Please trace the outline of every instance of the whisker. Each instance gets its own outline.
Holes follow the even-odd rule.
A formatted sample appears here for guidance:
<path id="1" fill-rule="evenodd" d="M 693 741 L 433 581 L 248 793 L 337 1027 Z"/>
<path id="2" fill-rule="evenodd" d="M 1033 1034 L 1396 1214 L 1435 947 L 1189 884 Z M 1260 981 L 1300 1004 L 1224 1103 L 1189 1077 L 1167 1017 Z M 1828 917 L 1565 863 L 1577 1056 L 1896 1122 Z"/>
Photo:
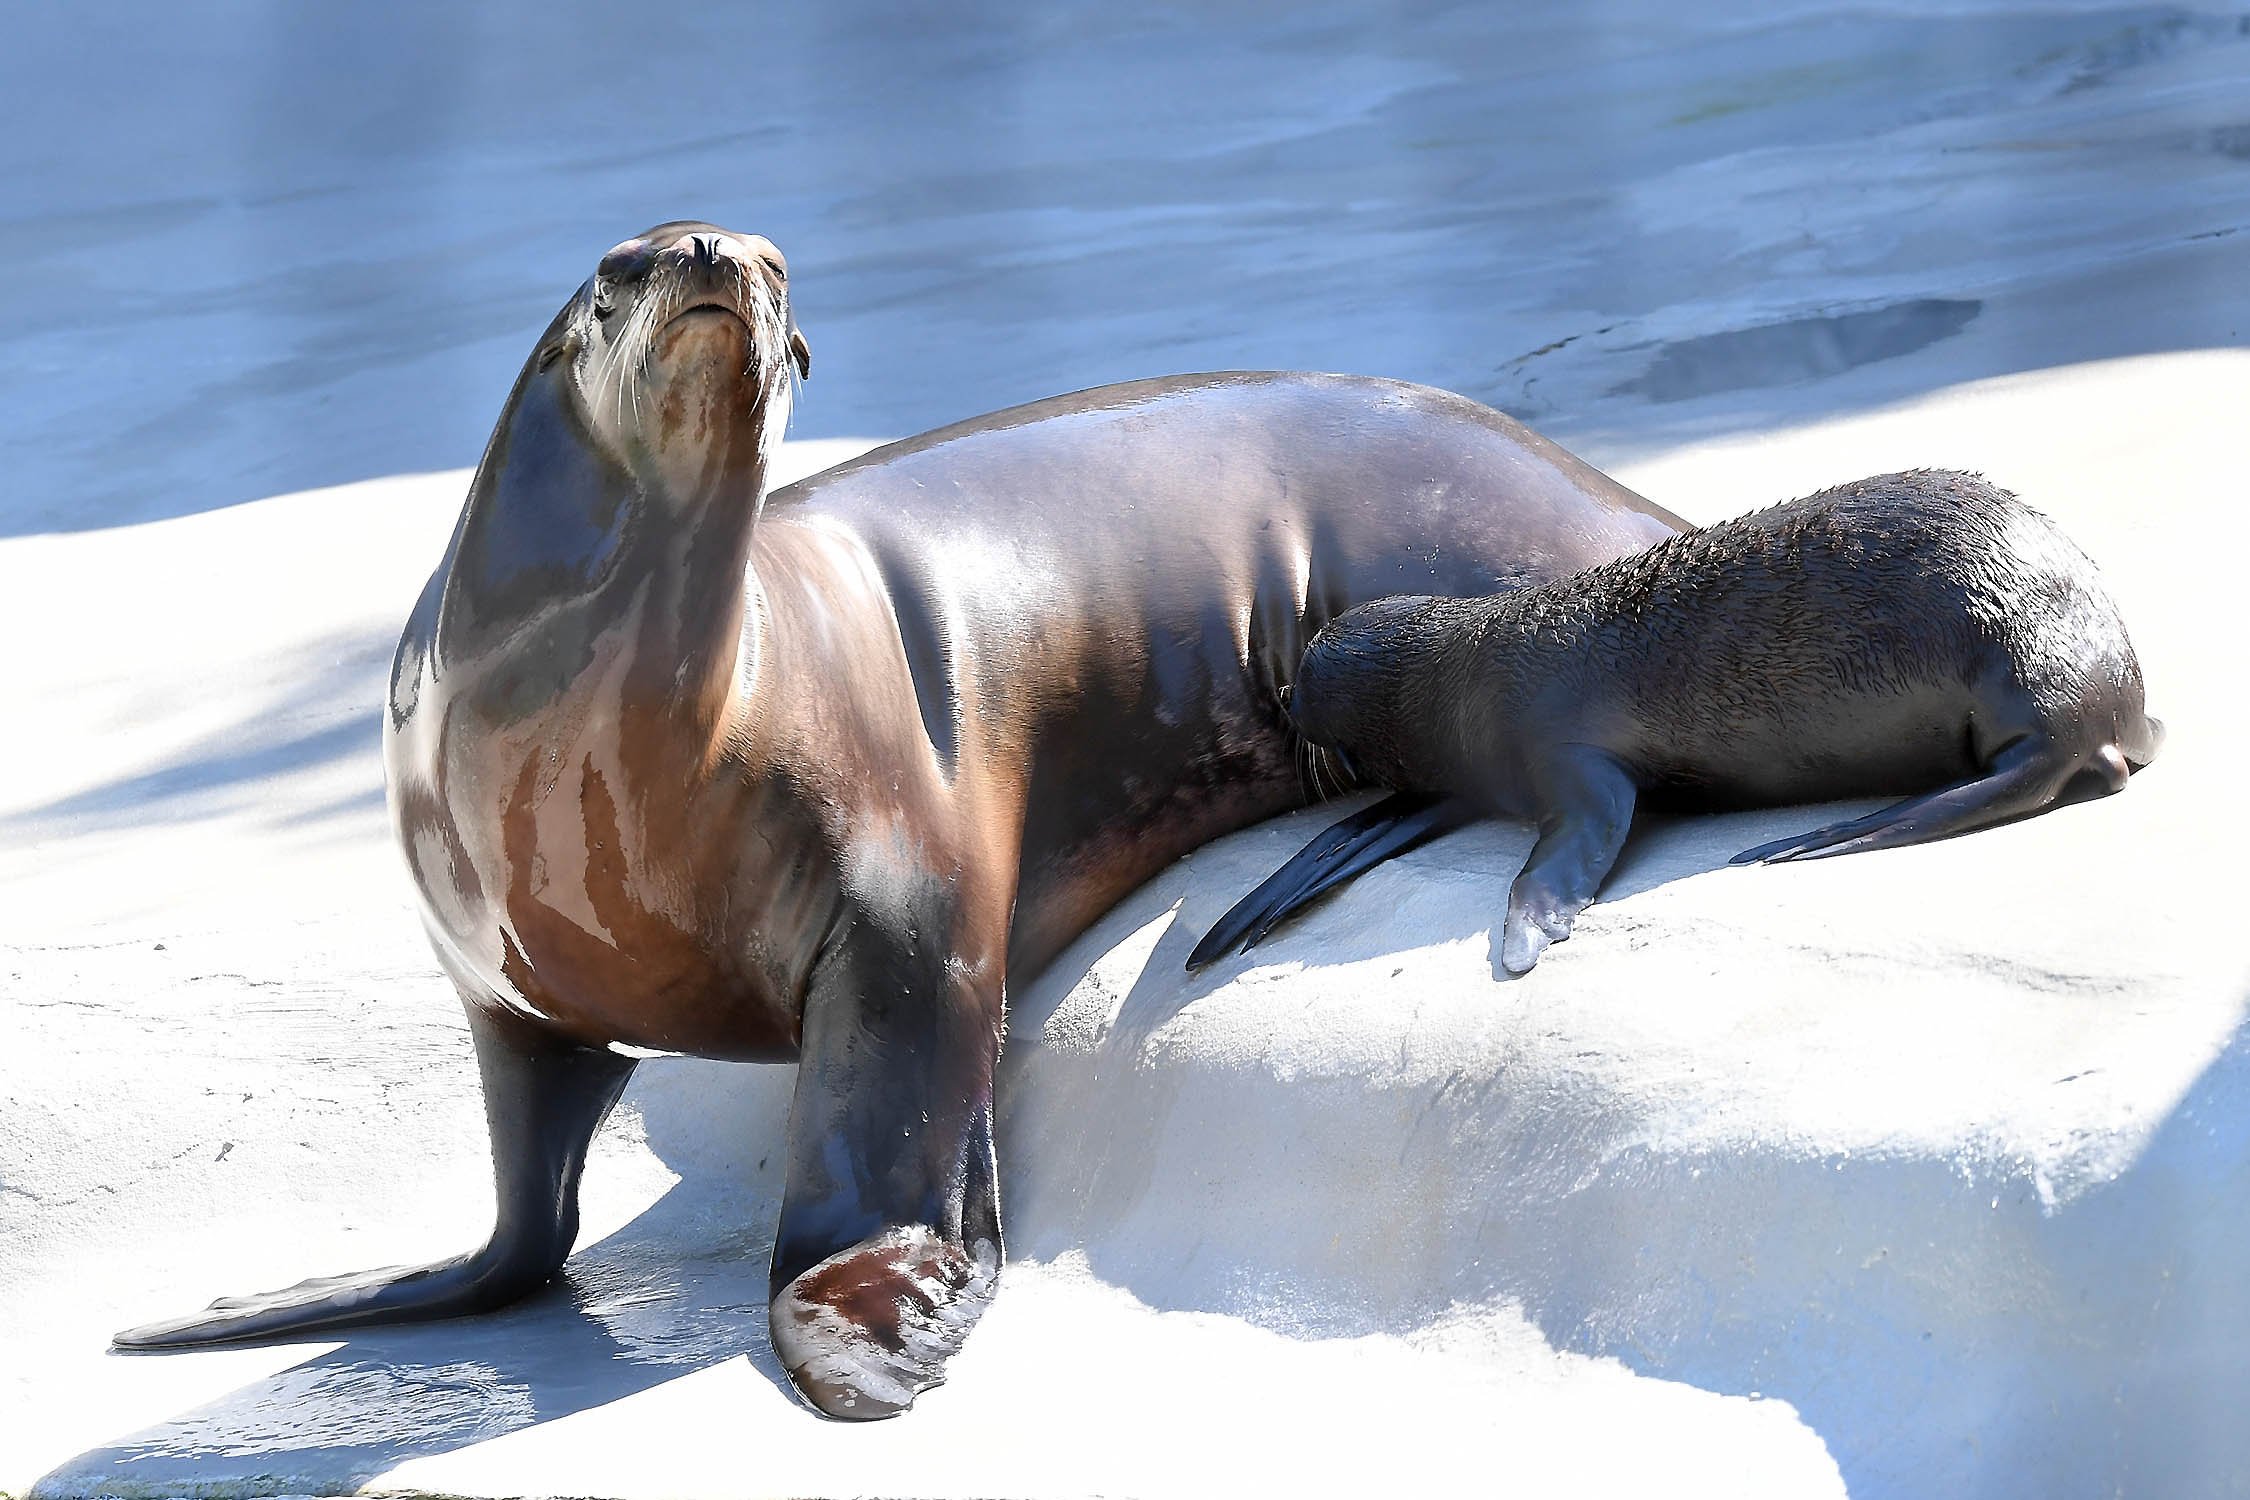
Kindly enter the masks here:
<path id="1" fill-rule="evenodd" d="M 757 439 L 762 452 L 771 453 L 788 421 L 801 385 L 790 350 L 785 291 L 770 296 L 760 268 L 729 260 L 718 288 L 750 332 L 742 373 L 765 409 Z M 699 299 L 700 291 L 686 278 L 662 275 L 643 287 L 603 348 L 607 356 L 588 387 L 588 406 L 597 413 L 606 399 L 613 423 L 625 428 L 629 409 L 633 426 L 646 420 L 644 391 L 655 374 L 656 341 L 670 321 Z"/>

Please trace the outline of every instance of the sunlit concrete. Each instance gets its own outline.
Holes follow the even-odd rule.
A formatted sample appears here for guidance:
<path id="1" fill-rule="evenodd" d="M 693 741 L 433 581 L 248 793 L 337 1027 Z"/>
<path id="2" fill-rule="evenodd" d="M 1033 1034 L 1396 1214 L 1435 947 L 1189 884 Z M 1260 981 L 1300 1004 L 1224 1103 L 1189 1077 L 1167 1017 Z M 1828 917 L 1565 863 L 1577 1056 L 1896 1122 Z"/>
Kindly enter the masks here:
<path id="1" fill-rule="evenodd" d="M 2250 36 L 2235 16 L 2101 4 L 1668 5 L 951 8 L 929 24 L 834 7 L 614 10 L 590 6 L 41 8 L 11 17 L 0 72 L 0 528 L 0 1493 L 554 1493 L 673 1497 L 854 1494 L 2232 1495 L 2250 1488 L 2250 1224 L 2240 667 L 2250 199 L 2242 109 Z M 375 731 L 389 654 L 511 375 L 554 306 L 614 238 L 683 212 L 770 233 L 786 250 L 815 365 L 786 462 L 803 472 L 887 435 L 1097 381 L 1204 367 L 1329 367 L 1436 381 L 1517 411 L 1696 520 L 1907 463 L 1980 468 L 2051 513 L 2106 568 L 2172 738 L 2126 795 L 1936 847 L 1775 870 L 1723 868 L 1727 853 L 1820 816 L 1801 809 L 1648 828 L 1576 935 L 1520 982 L 1495 979 L 1490 929 L 1527 836 L 1480 826 L 1375 873 L 1244 958 L 1190 981 L 1178 963 L 1202 927 L 1329 815 L 1244 831 L 1166 872 L 1013 997 L 1001 1147 L 1015 1265 L 948 1385 L 879 1429 L 826 1425 L 790 1401 L 762 1330 L 787 1070 L 650 1062 L 594 1151 L 582 1245 L 561 1288 L 501 1317 L 293 1346 L 144 1359 L 105 1353 L 110 1330 L 237 1291 L 464 1247 L 489 1212 L 474 1069 L 384 832 Z"/>
<path id="2" fill-rule="evenodd" d="M 2250 1137 L 2232 850 L 2242 833 L 2231 585 L 2250 527 L 2230 503 L 2229 415 L 2250 398 L 2250 356 L 2220 353 L 2125 362 L 1968 387 L 1874 414 L 1683 451 L 1625 474 L 1702 518 L 1915 459 L 1982 467 L 2031 495 L 2101 560 L 2139 643 L 2170 744 L 2124 795 L 1932 848 L 1777 869 L 1723 869 L 1727 853 L 1805 822 L 1804 810 L 1677 821 L 1642 835 L 1576 936 L 1524 980 L 1496 981 L 1490 927 L 1527 835 L 1498 824 L 1464 831 L 1365 879 L 1258 950 L 1191 981 L 1178 966 L 1199 928 L 1322 822 L 1319 811 L 1222 841 L 1139 892 L 1015 998 L 1001 1147 L 1016 1266 L 949 1385 L 879 1432 L 829 1426 L 789 1401 L 763 1334 L 762 1292 L 789 1070 L 649 1063 L 588 1171 L 589 1221 L 565 1287 L 506 1316 L 286 1348 L 147 1359 L 104 1354 L 109 1329 L 235 1291 L 462 1246 L 488 1205 L 474 1079 L 450 998 L 423 950 L 380 827 L 374 747 L 355 695 L 375 693 L 389 606 L 441 542 L 460 475 L 404 479 L 101 534 L 0 542 L 12 632 L 31 631 L 29 586 L 69 597 L 124 577 L 165 626 L 106 673 L 30 653 L 9 669 L 49 709 L 50 741 L 18 746 L 5 852 L 8 1116 L 0 1124 L 8 1362 L 0 1395 L 0 1489 L 56 1496 L 149 1490 L 680 1494 L 1365 1492 L 1388 1483 L 1471 1483 L 1496 1453 L 1525 1485 L 1621 1494 L 2225 1493 L 2250 1471 L 2238 1410 L 2250 1313 L 2238 1270 Z M 366 579 L 295 594 L 257 582 L 277 556 L 313 577 Z M 333 759 L 288 750 L 336 722 L 364 742 Z M 106 732 L 145 671 L 128 750 Z"/>

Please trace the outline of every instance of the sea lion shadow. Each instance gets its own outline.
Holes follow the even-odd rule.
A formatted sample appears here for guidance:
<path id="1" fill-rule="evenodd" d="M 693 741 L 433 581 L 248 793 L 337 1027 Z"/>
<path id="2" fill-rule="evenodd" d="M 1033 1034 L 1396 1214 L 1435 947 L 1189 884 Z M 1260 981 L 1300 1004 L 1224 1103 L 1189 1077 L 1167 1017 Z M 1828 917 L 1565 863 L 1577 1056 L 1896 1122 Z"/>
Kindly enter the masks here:
<path id="1" fill-rule="evenodd" d="M 1509 892 L 1531 851 L 1537 832 L 1528 820 L 1480 819 L 1373 868 L 1284 919 L 1255 949 L 1227 954 L 1198 971 L 1183 972 L 1188 954 L 1229 909 L 1326 827 L 1373 804 L 1375 796 L 1359 795 L 1301 810 L 1214 842 L 1150 882 L 1067 949 L 1035 987 L 1046 999 L 1038 1024 L 1092 971 L 1096 963 L 1169 905 L 1173 917 L 1115 1013 L 1115 1025 L 1144 1038 L 1191 1004 L 1252 970 L 1288 964 L 1307 969 L 1366 962 L 1411 949 L 1487 935 L 1489 971 L 1497 984 L 1516 982 L 1499 955 Z M 1598 934 L 1610 909 L 1682 880 L 1725 873 L 1742 852 L 1875 812 L 1902 800 L 1895 794 L 1813 804 L 1710 810 L 1646 807 L 1638 813 L 1617 861 L 1575 930 L 1584 937 Z M 2048 804 L 1935 840 L 1941 842 L 2002 828 L 2113 794 L 2101 777 L 2088 770 L 2073 777 Z"/>
<path id="2" fill-rule="evenodd" d="M 1187 895 L 1148 972 L 1120 1013 L 1151 1029 L 1201 996 L 1252 969 L 1290 963 L 1309 969 L 1367 962 L 1405 950 L 1486 936 L 1489 972 L 1496 983 L 1511 984 L 1528 977 L 1507 971 L 1500 954 L 1509 890 L 1530 852 L 1536 831 L 1528 821 L 1480 820 L 1365 873 L 1285 920 L 1257 949 L 1214 962 L 1184 988 L 1173 982 L 1188 951 L 1226 908 Z M 1616 864 L 1574 929 L 1578 941 L 1633 940 L 1632 901 L 1682 880 L 1725 874 L 1743 851 L 1872 813 L 1900 799 L 1882 796 L 1816 804 L 1715 811 L 1656 810 L 1639 813 Z M 2107 791 L 2097 777 L 2081 774 L 2049 804 L 1946 839 L 1971 836 L 2100 798 Z"/>
<path id="3" fill-rule="evenodd" d="M 353 1331 L 336 1347 L 70 1459 L 35 1482 L 29 1494 L 37 1497 L 119 1493 L 196 1493 L 250 1458 L 263 1493 L 348 1494 L 408 1461 L 443 1454 L 616 1401 L 692 1371 L 693 1366 L 649 1359 L 586 1308 L 575 1264 L 556 1285 L 514 1307 L 484 1317 Z M 115 1355 L 118 1359 L 195 1356 Z"/>
<path id="4" fill-rule="evenodd" d="M 779 1204 L 782 1142 L 795 1070 L 666 1058 L 643 1064 L 611 1131 L 638 1132 L 679 1181 L 613 1231 L 578 1247 L 553 1285 L 509 1308 L 477 1317 L 348 1331 L 338 1346 L 66 1461 L 33 1484 L 31 1496 L 199 1492 L 211 1486 L 216 1455 L 230 1471 L 251 1459 L 261 1493 L 350 1494 L 410 1460 L 438 1456 L 627 1398 L 738 1357 L 785 1393 L 791 1388 L 766 1332 L 767 1274 Z M 191 1353 L 112 1357 L 194 1359 Z"/>

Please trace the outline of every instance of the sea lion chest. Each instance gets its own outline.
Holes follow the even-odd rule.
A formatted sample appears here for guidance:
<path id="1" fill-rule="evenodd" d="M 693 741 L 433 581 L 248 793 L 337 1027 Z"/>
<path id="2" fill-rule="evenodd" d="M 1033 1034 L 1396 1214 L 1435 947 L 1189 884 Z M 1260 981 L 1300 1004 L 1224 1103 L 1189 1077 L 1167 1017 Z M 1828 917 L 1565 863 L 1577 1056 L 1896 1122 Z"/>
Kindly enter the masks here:
<path id="1" fill-rule="evenodd" d="M 835 880 L 816 821 L 746 768 L 704 725 L 680 721 L 681 705 L 635 662 L 630 629 L 577 632 L 563 625 L 437 668 L 411 629 L 401 649 L 388 745 L 393 813 L 440 957 L 505 1007 L 536 1017 L 583 1042 L 756 1060 L 792 1054 L 806 976 L 832 909 Z"/>

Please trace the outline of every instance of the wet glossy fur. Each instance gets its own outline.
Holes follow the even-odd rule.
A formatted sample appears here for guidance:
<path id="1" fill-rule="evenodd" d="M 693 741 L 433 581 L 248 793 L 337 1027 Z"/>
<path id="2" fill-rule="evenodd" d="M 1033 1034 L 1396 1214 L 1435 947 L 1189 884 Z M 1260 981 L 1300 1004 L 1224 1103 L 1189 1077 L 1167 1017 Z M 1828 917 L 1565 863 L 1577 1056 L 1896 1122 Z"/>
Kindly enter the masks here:
<path id="1" fill-rule="evenodd" d="M 1279 696 L 1313 632 L 1350 604 L 1397 593 L 1476 593 L 1543 581 L 1671 535 L 1681 523 L 1501 415 L 1452 395 L 1391 382 L 1287 373 L 1180 376 L 1058 397 L 893 445 L 764 499 L 765 466 L 808 349 L 794 330 L 779 251 L 709 225 L 670 224 L 621 245 L 556 318 L 510 395 L 450 548 L 401 639 L 387 741 L 393 811 L 439 958 L 463 995 L 483 1072 L 502 1215 L 488 1244 L 455 1260 L 308 1283 L 119 1336 L 134 1349 L 285 1336 L 496 1307 L 546 1282 L 570 1249 L 585 1144 L 645 1051 L 799 1062 L 768 1314 L 775 1347 L 805 1399 L 837 1417 L 884 1417 L 936 1381 L 990 1296 L 1002 1254 L 993 1094 L 1008 977 L 1031 973 L 1133 886 L 1205 840 L 1312 799 Z"/>

